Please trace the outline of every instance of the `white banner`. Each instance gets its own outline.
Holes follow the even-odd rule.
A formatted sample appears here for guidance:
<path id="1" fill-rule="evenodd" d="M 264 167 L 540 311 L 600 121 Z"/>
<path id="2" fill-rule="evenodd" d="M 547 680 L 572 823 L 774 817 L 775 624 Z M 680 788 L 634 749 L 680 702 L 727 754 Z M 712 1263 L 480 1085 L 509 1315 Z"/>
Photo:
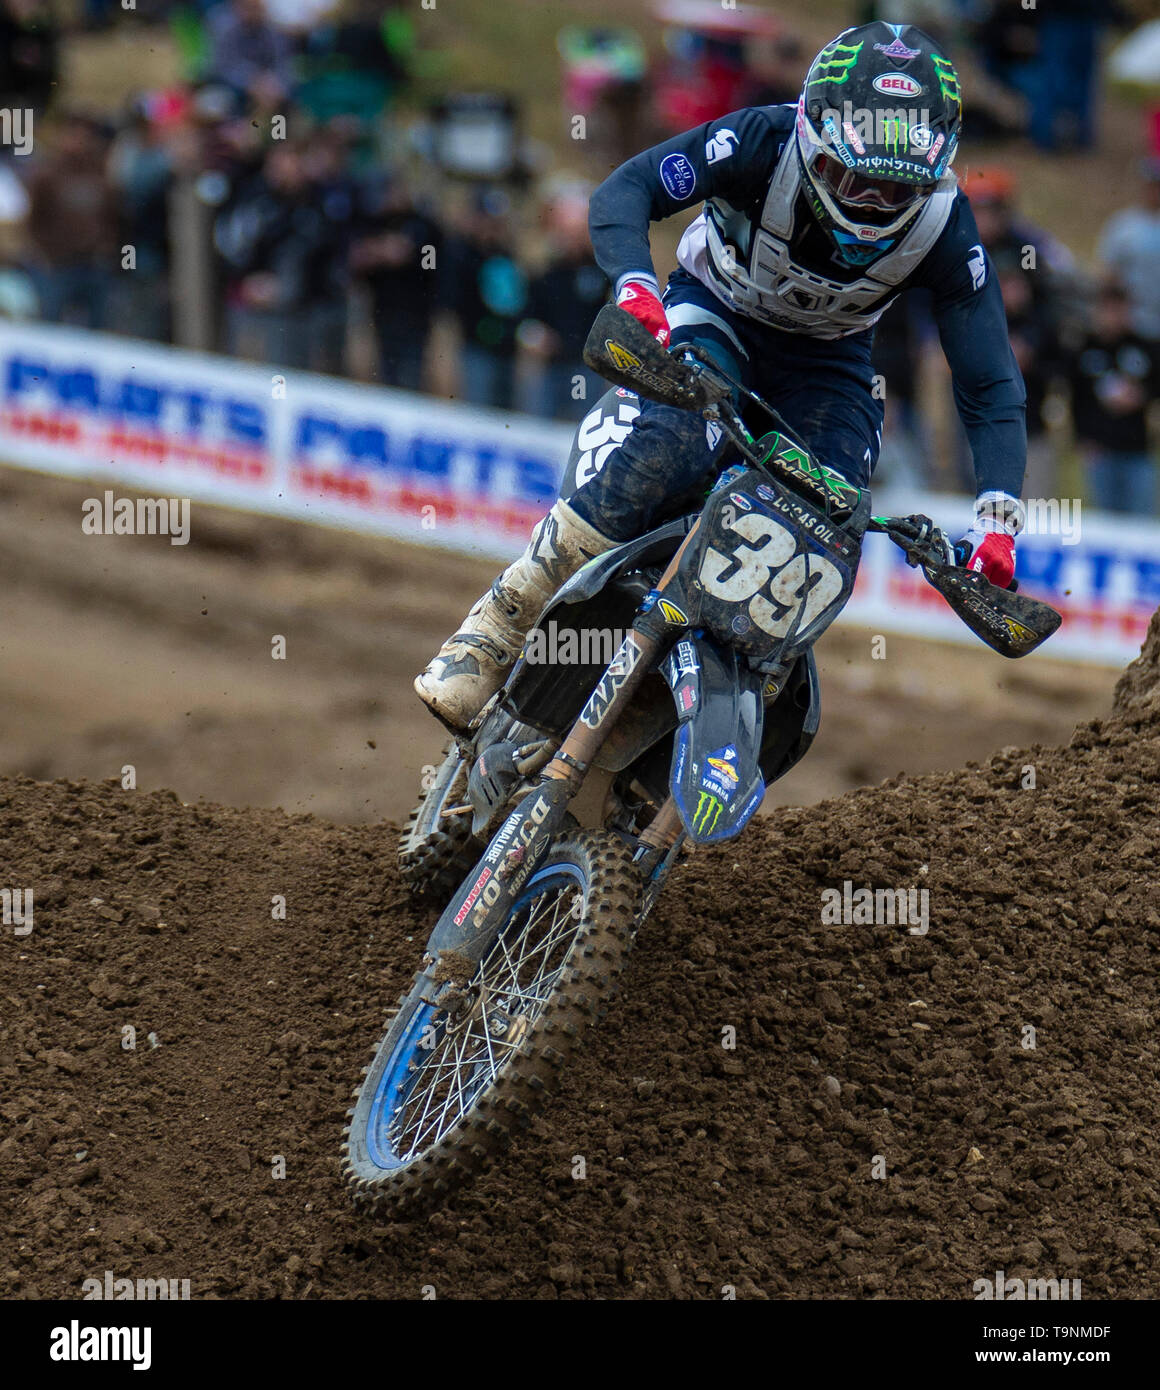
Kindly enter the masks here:
<path id="1" fill-rule="evenodd" d="M 46 471 L 118 481 L 159 497 L 184 497 L 509 559 L 553 500 L 570 444 L 569 427 L 304 373 L 286 372 L 103 334 L 0 320 L 0 462 Z M 1047 655 L 1119 665 L 1136 655 L 1160 598 L 1160 524 L 1085 512 L 1065 518 L 1042 517 L 1018 543 L 1018 573 L 1023 591 L 1049 601 L 1064 614 L 1064 624 L 1043 650 Z M 856 590 L 843 618 L 883 629 L 970 643 L 978 642 L 885 537 L 868 536 Z M 971 505 L 964 498 L 884 493 L 874 498 L 877 514 L 924 512 L 954 536 L 967 528 Z"/>

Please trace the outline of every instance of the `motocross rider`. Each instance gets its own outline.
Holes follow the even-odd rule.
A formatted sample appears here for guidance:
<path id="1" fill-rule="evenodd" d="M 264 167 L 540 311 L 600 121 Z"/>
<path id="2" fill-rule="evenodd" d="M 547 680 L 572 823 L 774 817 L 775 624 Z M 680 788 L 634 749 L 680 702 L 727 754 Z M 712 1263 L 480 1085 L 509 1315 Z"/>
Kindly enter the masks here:
<path id="1" fill-rule="evenodd" d="M 1002 587 L 1012 580 L 1026 452 L 1025 391 L 1010 345 L 999 284 L 980 240 L 971 208 L 950 167 L 959 141 L 961 102 L 957 72 L 934 39 L 915 26 L 876 22 L 845 30 L 813 59 L 798 104 L 746 108 L 649 148 L 616 169 L 592 195 L 589 221 L 595 257 L 614 287 L 616 300 L 663 344 L 699 343 L 728 373 L 768 399 L 818 459 L 861 488 L 868 484 L 880 448 L 883 407 L 870 364 L 874 325 L 895 296 L 911 286 L 927 286 L 973 459 L 977 497 L 967 565 Z M 715 477 L 727 442 L 718 427 L 691 412 L 637 398 L 622 390 L 605 396 L 615 444 L 599 451 L 600 465 L 574 470 L 576 484 L 535 527 L 526 551 L 503 572 L 414 682 L 419 696 L 448 727 L 464 730 L 503 683 L 531 627 L 558 587 L 590 558 L 637 537 L 662 520 L 671 498 Z M 661 293 L 651 261 L 648 224 L 703 203 L 679 243 L 677 268 Z"/>

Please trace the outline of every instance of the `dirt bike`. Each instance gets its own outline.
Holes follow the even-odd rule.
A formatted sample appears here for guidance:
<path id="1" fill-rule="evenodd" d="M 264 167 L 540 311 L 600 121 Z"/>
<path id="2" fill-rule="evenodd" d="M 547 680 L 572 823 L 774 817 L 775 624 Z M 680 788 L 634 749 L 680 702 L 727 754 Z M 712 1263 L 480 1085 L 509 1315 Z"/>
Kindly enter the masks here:
<path id="1" fill-rule="evenodd" d="M 1049 606 L 972 574 L 929 518 L 872 516 L 869 494 L 817 461 L 764 400 L 728 379 L 705 352 L 686 344 L 667 352 L 626 312 L 608 305 L 597 317 L 584 354 L 590 366 L 632 392 L 697 412 L 724 430 L 737 451 L 700 508 L 588 562 L 547 604 L 501 691 L 452 745 L 404 833 L 399 860 L 410 883 L 445 902 L 411 989 L 402 998 L 356 1093 L 343 1146 L 343 1171 L 357 1201 L 395 1211 L 431 1204 L 488 1164 L 542 1105 L 583 1031 L 602 1017 L 638 930 L 685 847 L 720 843 L 741 833 L 771 784 L 803 758 L 819 725 L 819 687 L 812 647 L 849 599 L 866 531 L 887 533 L 983 641 L 1012 658 L 1032 651 L 1056 629 L 1061 617 Z M 768 418 L 772 428 L 755 438 L 734 401 Z M 595 652 L 583 638 L 621 632 L 614 651 Z"/>

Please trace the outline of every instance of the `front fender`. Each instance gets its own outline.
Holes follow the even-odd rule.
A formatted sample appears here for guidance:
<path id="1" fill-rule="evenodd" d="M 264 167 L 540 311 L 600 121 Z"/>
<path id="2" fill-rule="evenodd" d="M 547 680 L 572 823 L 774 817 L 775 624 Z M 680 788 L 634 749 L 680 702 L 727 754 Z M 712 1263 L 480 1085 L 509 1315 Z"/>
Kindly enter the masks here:
<path id="1" fill-rule="evenodd" d="M 721 648 L 706 638 L 690 633 L 677 642 L 662 668 L 673 694 L 680 723 L 675 737 L 670 776 L 671 789 L 688 835 L 696 843 L 716 842 L 736 837 L 760 805 L 766 789 L 759 762 L 763 735 L 762 675 L 753 671 L 735 650 Z"/>

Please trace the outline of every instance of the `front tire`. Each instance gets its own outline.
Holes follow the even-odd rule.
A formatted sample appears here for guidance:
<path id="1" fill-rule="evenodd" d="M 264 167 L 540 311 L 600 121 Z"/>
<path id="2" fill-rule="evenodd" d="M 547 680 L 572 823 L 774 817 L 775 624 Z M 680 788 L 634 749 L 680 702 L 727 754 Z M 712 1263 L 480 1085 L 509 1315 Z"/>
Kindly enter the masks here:
<path id="1" fill-rule="evenodd" d="M 541 1108 L 583 1032 L 603 1016 L 630 948 L 642 891 L 627 848 L 613 835 L 569 832 L 553 846 L 515 904 L 502 932 L 476 971 L 454 1014 L 423 997 L 431 988 L 422 975 L 403 999 L 367 1070 L 351 1111 L 343 1151 L 343 1172 L 356 1201 L 372 1209 L 396 1212 L 433 1205 L 489 1164 Z"/>
<path id="2" fill-rule="evenodd" d="M 472 816 L 470 812 L 448 817 L 443 814 L 446 809 L 467 802 L 468 765 L 454 740 L 448 744 L 431 786 L 423 800 L 409 815 L 399 840 L 398 863 L 401 877 L 412 893 L 445 905 L 477 861 L 484 847 L 471 833 Z"/>

